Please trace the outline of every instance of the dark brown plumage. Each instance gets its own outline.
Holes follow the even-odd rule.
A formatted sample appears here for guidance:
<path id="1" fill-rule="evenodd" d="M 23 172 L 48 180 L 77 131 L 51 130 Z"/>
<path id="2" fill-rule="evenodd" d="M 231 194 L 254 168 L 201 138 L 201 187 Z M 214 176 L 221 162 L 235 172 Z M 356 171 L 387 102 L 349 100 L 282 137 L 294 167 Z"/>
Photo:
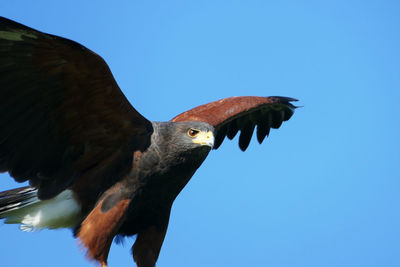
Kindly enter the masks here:
<path id="1" fill-rule="evenodd" d="M 261 143 L 272 128 L 279 128 L 282 123 L 291 117 L 295 108 L 290 102 L 296 99 L 281 97 L 231 97 L 200 106 L 178 115 L 169 122 L 151 122 L 138 113 L 129 103 L 117 85 L 108 67 L 102 58 L 75 42 L 56 36 L 43 33 L 7 19 L 0 17 L 0 125 L 0 171 L 9 173 L 18 182 L 29 181 L 30 186 L 11 190 L 0 193 L 0 217 L 8 223 L 21 223 L 23 229 L 71 227 L 91 258 L 106 266 L 109 249 L 115 236 L 125 236 L 138 235 L 132 250 L 134 259 L 139 267 L 155 266 L 167 229 L 170 211 L 173 201 L 205 159 L 212 148 L 217 149 L 226 136 L 231 140 L 240 130 L 239 147 L 244 151 L 248 146 L 257 125 L 257 139 Z M 54 213 L 47 210 L 48 203 L 70 208 Z M 42 218 L 35 217 L 38 211 L 42 211 Z"/>

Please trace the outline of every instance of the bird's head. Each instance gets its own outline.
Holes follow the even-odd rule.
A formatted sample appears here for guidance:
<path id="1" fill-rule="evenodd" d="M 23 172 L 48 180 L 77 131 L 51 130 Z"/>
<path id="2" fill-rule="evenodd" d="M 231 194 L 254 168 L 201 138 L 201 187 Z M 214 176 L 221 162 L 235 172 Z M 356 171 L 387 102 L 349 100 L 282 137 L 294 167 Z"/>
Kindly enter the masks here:
<path id="1" fill-rule="evenodd" d="M 177 128 L 181 136 L 184 143 L 193 148 L 201 146 L 207 146 L 211 149 L 214 144 L 214 128 L 210 125 L 206 123 L 200 122 L 186 122 L 180 123 Z"/>
<path id="2" fill-rule="evenodd" d="M 212 148 L 214 144 L 214 127 L 207 123 L 195 121 L 189 121 L 187 122 L 160 122 L 156 123 L 156 134 L 154 137 L 155 141 L 163 152 L 172 155 L 173 153 L 175 157 L 179 155 L 191 155 L 191 157 L 198 155 L 200 157 L 205 157 Z"/>

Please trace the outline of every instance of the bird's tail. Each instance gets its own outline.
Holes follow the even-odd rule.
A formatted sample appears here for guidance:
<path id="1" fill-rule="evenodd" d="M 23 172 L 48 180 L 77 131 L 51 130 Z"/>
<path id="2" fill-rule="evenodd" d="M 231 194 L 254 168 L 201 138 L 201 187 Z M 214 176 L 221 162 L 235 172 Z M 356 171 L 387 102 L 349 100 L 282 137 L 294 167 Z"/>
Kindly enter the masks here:
<path id="1" fill-rule="evenodd" d="M 0 219 L 5 219 L 4 223 L 11 224 L 22 223 L 27 211 L 31 206 L 40 201 L 37 196 L 37 189 L 28 186 L 0 192 Z M 21 230 L 28 230 L 30 229 L 25 229 L 23 225 L 21 225 Z"/>
<path id="2" fill-rule="evenodd" d="M 25 186 L 27 187 L 23 187 L 0 192 L 0 220 L 8 217 L 7 215 L 14 211 L 35 203 L 39 201 L 37 197 L 37 189 L 29 186 Z"/>
<path id="3" fill-rule="evenodd" d="M 31 206 L 40 201 L 37 196 L 37 189 L 29 186 L 24 186 L 26 187 L 22 187 L 0 192 L 0 219 L 5 219 L 4 223 L 23 223 L 24 218 Z M 30 229 L 24 229 L 24 223 L 20 228 L 26 231 Z"/>
<path id="4" fill-rule="evenodd" d="M 57 228 L 74 228 L 82 218 L 80 206 L 74 198 L 71 190 L 65 190 L 55 197 L 48 200 L 40 200 L 37 196 L 38 189 L 28 186 L 0 192 L 0 220 L 4 218 L 6 224 L 21 224 L 20 229 L 24 231 L 32 231 L 37 229 L 46 228 L 54 229 Z"/>

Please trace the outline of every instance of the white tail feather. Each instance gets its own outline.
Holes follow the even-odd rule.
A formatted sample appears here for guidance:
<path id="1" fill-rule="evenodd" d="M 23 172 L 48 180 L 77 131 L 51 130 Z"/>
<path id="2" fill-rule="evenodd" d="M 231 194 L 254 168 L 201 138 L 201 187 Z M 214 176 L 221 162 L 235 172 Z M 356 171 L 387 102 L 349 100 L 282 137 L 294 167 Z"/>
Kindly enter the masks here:
<path id="1" fill-rule="evenodd" d="M 20 229 L 23 231 L 33 231 L 38 229 L 47 228 L 53 229 L 56 228 L 74 228 L 81 219 L 80 206 L 74 198 L 71 190 L 65 190 L 55 197 L 48 200 L 40 200 L 37 198 L 32 199 L 31 204 L 4 213 L 2 217 L 6 219 L 4 223 L 11 224 L 21 223 Z"/>

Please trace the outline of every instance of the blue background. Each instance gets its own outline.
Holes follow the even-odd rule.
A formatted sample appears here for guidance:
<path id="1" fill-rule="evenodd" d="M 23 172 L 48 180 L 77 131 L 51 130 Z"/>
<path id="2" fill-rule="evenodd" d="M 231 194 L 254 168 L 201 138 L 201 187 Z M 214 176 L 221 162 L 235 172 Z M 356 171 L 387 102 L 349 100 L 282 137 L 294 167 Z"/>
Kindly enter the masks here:
<path id="1" fill-rule="evenodd" d="M 399 114 L 400 84 L 400 1 L 339 1 L 219 1 L 41 1 L 1 0 L 0 14 L 37 29 L 77 41 L 104 57 L 124 92 L 135 107 L 150 120 L 167 120 L 192 107 L 228 96 L 251 95 L 280 95 L 298 98 L 304 107 L 297 110 L 294 116 L 260 146 L 254 139 L 245 154 L 238 149 L 237 141 L 224 143 L 219 150 L 213 151 L 194 177 L 175 201 L 168 231 L 158 262 L 158 267 L 173 266 L 231 266 L 315 267 L 319 266 L 362 267 L 375 266 L 400 267 L 400 217 L 399 212 L 400 118 Z M 16 225 L 0 225 L 1 267 L 34 266 L 90 266 L 69 230 L 43 231 L 32 233 L 20 232 Z M 109 259 L 109 266 L 133 266 L 129 250 L 134 238 L 126 241 L 125 247 L 113 245 Z M 19 186 L 2 173 L 0 186 L 3 190 Z"/>

